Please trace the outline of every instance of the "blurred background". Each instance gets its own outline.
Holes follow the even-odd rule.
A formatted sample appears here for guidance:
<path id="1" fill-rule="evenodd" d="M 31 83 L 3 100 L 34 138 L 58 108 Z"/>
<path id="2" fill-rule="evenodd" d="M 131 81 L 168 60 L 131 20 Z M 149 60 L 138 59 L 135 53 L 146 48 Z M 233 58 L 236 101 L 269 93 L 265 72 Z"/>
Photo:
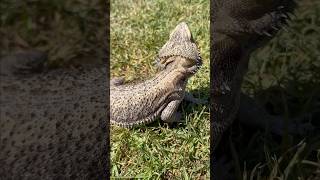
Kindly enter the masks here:
<path id="1" fill-rule="evenodd" d="M 0 4 L 0 35 L 1 39 L 0 44 L 0 55 L 2 55 L 20 50 L 32 49 L 36 49 L 48 52 L 50 65 L 56 67 L 68 65 L 77 65 L 84 62 L 95 61 L 99 61 L 106 56 L 106 41 L 107 43 L 105 22 L 106 20 L 106 3 L 102 0 L 93 0 L 89 1 L 83 0 L 29 0 L 22 1 L 18 0 L 2 0 Z"/>
<path id="2" fill-rule="evenodd" d="M 293 135 L 285 132 L 283 136 L 277 136 L 268 132 L 250 127 L 245 126 L 235 121 L 232 127 L 221 142 L 220 150 L 221 154 L 229 154 L 225 164 L 224 171 L 228 170 L 234 174 L 236 179 L 320 179 L 320 77 L 320 2 L 316 0 L 299 0 L 295 15 L 290 15 L 292 21 L 279 32 L 272 41 L 265 46 L 254 53 L 250 61 L 248 73 L 245 77 L 242 88 L 244 92 L 254 98 L 272 115 L 280 117 L 284 124 L 294 122 L 294 120 L 299 123 L 310 123 L 314 126 L 314 130 L 309 130 L 299 135 Z"/>
<path id="3" fill-rule="evenodd" d="M 301 120 L 311 122 L 316 129 L 301 136 L 286 134 L 280 137 L 261 130 L 253 129 L 236 122 L 225 136 L 221 148 L 227 156 L 222 170 L 228 175 L 234 174 L 236 179 L 256 179 L 260 177 L 267 179 L 317 179 L 320 175 L 320 67 L 320 2 L 316 0 L 301 0 L 292 20 L 286 28 L 280 31 L 272 41 L 253 54 L 243 86 L 243 90 L 254 98 L 267 109 L 269 113 L 289 119 L 311 115 Z M 53 1 L 33 0 L 2 0 L 0 4 L 0 55 L 26 49 L 39 49 L 48 53 L 50 65 L 54 67 L 82 64 L 86 62 L 101 61 L 106 56 L 107 44 L 105 21 L 106 6 L 104 0 L 57 0 Z M 200 49 L 204 62 L 203 68 L 189 81 L 188 88 L 196 97 L 209 98 L 209 1 L 182 0 L 169 2 L 162 0 L 149 1 L 137 0 L 127 0 L 121 1 L 111 0 L 111 17 L 111 47 L 111 76 L 125 76 L 127 81 L 139 81 L 154 75 L 158 71 L 153 65 L 154 56 L 168 38 L 171 30 L 181 21 L 186 21 Z M 149 126 L 131 130 L 111 127 L 112 150 L 111 155 L 112 162 L 111 171 L 113 177 L 134 177 L 172 179 L 209 179 L 209 110 L 207 106 L 200 106 L 184 103 L 181 110 L 187 123 L 177 125 L 173 128 L 158 121 Z"/>

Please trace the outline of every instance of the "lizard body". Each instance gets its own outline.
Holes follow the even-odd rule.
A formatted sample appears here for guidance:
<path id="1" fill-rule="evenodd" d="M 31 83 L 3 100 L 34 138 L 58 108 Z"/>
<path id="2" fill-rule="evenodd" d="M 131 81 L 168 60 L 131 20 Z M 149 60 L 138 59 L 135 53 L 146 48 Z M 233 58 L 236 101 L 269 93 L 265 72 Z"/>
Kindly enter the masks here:
<path id="1" fill-rule="evenodd" d="M 61 69 L 39 72 L 35 73 L 34 70 L 41 66 L 44 60 L 37 57 L 44 57 L 42 54 L 31 52 L 4 57 L 0 59 L 1 70 L 0 80 L 0 103 L 1 107 L 0 112 L 0 131 L 1 135 L 0 148 L 0 179 L 5 179 L 9 178 L 16 179 L 63 179 L 67 178 L 76 179 L 82 178 L 87 179 L 101 179 L 106 177 L 107 149 L 108 146 L 106 138 L 107 116 L 107 82 L 106 68 L 99 67 L 87 69 Z M 18 72 L 23 68 L 23 73 Z M 7 68 L 9 71 L 1 71 Z"/>
<path id="2" fill-rule="evenodd" d="M 69 71 L 61 70 L 31 74 L 18 77 L 11 75 L 14 71 L 6 72 L 4 66 L 8 66 L 0 60 L 1 94 L 0 98 L 1 114 L 0 174 L 22 179 L 22 175 L 27 174 L 31 177 L 53 177 L 60 178 L 65 175 L 72 177 L 88 178 L 100 174 L 107 155 L 103 150 L 107 146 L 103 141 L 106 115 L 106 81 L 106 68 L 94 68 L 90 70 L 75 70 Z M 229 127 L 242 104 L 240 89 L 243 77 L 247 70 L 250 53 L 259 47 L 260 42 L 270 39 L 269 35 L 274 34 L 286 18 L 287 1 L 241 1 L 213 1 L 212 5 L 211 54 L 212 107 L 211 112 L 211 145 L 215 148 L 223 132 Z M 183 99 L 186 80 L 196 68 L 199 54 L 192 43 L 190 35 L 189 41 L 179 37 L 188 37 L 189 33 L 185 31 L 183 36 L 179 36 L 174 32 L 171 37 L 176 40 L 167 42 L 159 54 L 158 63 L 164 70 L 148 81 L 134 85 L 122 85 L 116 83 L 111 89 L 111 122 L 129 127 L 135 124 L 146 123 L 163 114 L 163 120 L 169 120 L 173 118 L 178 104 Z M 184 51 L 173 49 L 174 46 L 179 47 Z M 129 101 L 129 95 L 133 100 Z M 73 167 L 65 164 L 73 164 Z M 184 62 L 188 65 L 183 67 Z"/>
<path id="3" fill-rule="evenodd" d="M 242 99 L 247 100 L 246 98 L 240 98 L 241 94 L 241 86 L 244 76 L 247 71 L 250 55 L 252 52 L 270 40 L 272 37 L 288 19 L 287 13 L 291 11 L 293 6 L 292 2 L 287 0 L 279 1 L 269 0 L 265 1 L 251 0 L 238 0 L 234 1 L 230 0 L 222 1 L 218 0 L 214 0 L 211 5 L 212 11 L 211 20 L 212 24 L 211 29 L 211 50 L 212 54 L 211 65 L 211 92 L 210 96 L 212 105 L 211 116 L 211 144 L 214 150 L 223 133 L 231 124 L 234 118 L 238 115 L 239 107 L 248 103 L 255 105 L 253 102 L 241 102 Z M 264 128 L 267 123 L 263 122 L 266 118 L 255 117 L 250 119 L 256 119 L 255 124 Z M 246 116 L 251 112 L 246 112 Z M 239 110 L 246 110 L 242 108 Z M 239 119 L 244 121 L 246 119 Z M 244 114 L 242 111 L 240 114 Z"/>
<path id="4" fill-rule="evenodd" d="M 0 88 L 1 92 L 0 97 L 0 130 L 1 134 L 0 149 L 0 180 L 9 177 L 16 179 L 61 179 L 65 178 L 78 179 L 106 179 L 106 165 L 108 157 L 108 144 L 105 138 L 108 118 L 107 95 L 108 84 L 107 79 L 107 70 L 104 66 L 79 69 L 59 69 L 47 71 L 44 67 L 46 62 L 46 55 L 38 52 L 30 52 L 0 57 Z M 155 101 L 164 100 L 159 102 L 145 101 L 141 103 L 148 103 L 161 113 L 162 119 L 169 120 L 175 113 L 175 109 L 183 97 L 186 79 L 198 70 L 200 60 L 178 53 L 171 53 L 172 56 L 163 56 L 159 55 L 159 59 L 164 58 L 172 62 L 157 62 L 164 70 L 153 79 L 139 85 L 116 85 L 119 81 L 111 88 L 114 93 L 110 93 L 112 97 L 119 96 L 118 92 L 125 96 L 135 88 L 137 93 L 160 92 L 157 97 L 153 97 Z M 184 24 L 174 34 L 181 32 L 187 33 L 185 37 L 191 37 Z M 112 106 L 113 113 L 122 113 L 116 109 Z M 122 101 L 116 98 L 112 102 L 117 103 Z M 142 110 L 138 114 L 143 116 L 146 111 Z M 153 92 L 142 88 L 154 88 Z M 151 115 L 153 111 L 148 111 Z"/>
<path id="5" fill-rule="evenodd" d="M 176 110 L 185 96 L 185 90 L 188 78 L 192 76 L 197 71 L 201 64 L 201 60 L 198 49 L 194 43 L 188 26 L 184 22 L 179 24 L 171 34 L 169 40 L 160 51 L 157 61 L 158 65 L 164 69 L 161 71 L 152 78 L 141 83 L 130 85 L 120 85 L 117 83 L 113 83 L 116 85 L 111 86 L 110 92 L 111 116 L 110 114 L 111 123 L 124 127 L 131 127 L 135 125 L 144 124 L 154 121 L 160 116 L 163 121 L 170 122 L 179 121 L 180 115 Z M 166 49 L 170 46 L 170 50 Z"/>

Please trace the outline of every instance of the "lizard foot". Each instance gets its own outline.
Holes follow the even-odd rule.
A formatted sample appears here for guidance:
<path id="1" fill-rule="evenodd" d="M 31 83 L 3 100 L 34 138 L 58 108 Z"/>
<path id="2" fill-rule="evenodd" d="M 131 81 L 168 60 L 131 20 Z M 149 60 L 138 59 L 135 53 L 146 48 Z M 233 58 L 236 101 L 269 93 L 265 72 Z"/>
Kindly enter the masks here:
<path id="1" fill-rule="evenodd" d="M 260 35 L 265 35 L 271 37 L 272 37 L 272 34 L 276 33 L 283 25 L 287 23 L 288 20 L 290 20 L 290 16 L 285 12 L 284 13 L 281 5 L 280 7 L 276 9 L 276 10 L 265 15 L 258 19 L 250 21 L 250 25 L 253 31 L 254 32 Z"/>

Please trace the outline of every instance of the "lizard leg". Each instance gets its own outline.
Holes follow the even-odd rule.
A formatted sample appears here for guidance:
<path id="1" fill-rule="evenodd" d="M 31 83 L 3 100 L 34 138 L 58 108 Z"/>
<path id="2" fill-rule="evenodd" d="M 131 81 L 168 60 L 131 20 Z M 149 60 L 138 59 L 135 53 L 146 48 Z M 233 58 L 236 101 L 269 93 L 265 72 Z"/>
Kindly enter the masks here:
<path id="1" fill-rule="evenodd" d="M 181 113 L 177 112 L 177 110 L 181 102 L 181 100 L 173 100 L 175 101 L 171 101 L 164 109 L 161 114 L 161 120 L 168 123 L 177 122 L 184 122 L 181 119 Z"/>
<path id="2" fill-rule="evenodd" d="M 191 102 L 195 104 L 208 104 L 208 101 L 204 99 L 195 98 L 190 92 L 185 92 L 184 100 Z"/>
<path id="3" fill-rule="evenodd" d="M 260 18 L 255 20 L 251 20 L 249 23 L 252 31 L 254 32 L 252 33 L 257 33 L 261 35 L 266 35 L 271 37 L 273 33 L 279 30 L 281 26 L 281 25 L 285 24 L 287 18 L 289 18 L 288 15 L 287 15 L 280 10 L 276 10 L 272 12 L 266 14 Z"/>
<path id="4" fill-rule="evenodd" d="M 125 78 L 123 77 L 115 77 L 110 80 L 110 85 L 117 86 L 124 84 Z"/>
<path id="5" fill-rule="evenodd" d="M 48 58 L 47 54 L 41 51 L 35 50 L 31 50 L 29 51 L 11 54 L 0 58 L 0 73 L 6 75 L 19 74 L 23 74 L 42 71 L 44 68 Z"/>
<path id="6" fill-rule="evenodd" d="M 252 98 L 242 93 L 240 103 L 239 112 L 238 116 L 240 121 L 241 122 L 245 124 L 263 129 L 268 129 L 273 133 L 278 135 L 282 135 L 285 133 L 285 129 L 287 129 L 288 133 L 302 135 L 314 129 L 314 127 L 309 123 L 298 123 L 302 121 L 289 119 L 287 125 L 284 120 L 285 120 L 284 117 L 271 115 L 260 105 Z"/>

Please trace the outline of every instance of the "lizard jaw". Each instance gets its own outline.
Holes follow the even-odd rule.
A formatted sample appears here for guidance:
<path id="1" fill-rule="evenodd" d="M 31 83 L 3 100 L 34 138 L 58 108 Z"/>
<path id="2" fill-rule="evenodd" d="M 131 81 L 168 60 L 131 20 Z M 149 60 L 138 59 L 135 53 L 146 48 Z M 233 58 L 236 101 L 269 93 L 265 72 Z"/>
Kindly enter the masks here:
<path id="1" fill-rule="evenodd" d="M 176 60 L 167 60 L 170 58 L 175 56 L 168 56 L 170 57 L 162 58 L 156 57 L 155 63 L 161 70 L 166 69 L 168 65 L 174 62 Z M 190 73 L 194 74 L 201 68 L 202 64 L 202 59 L 200 55 L 200 53 L 198 57 L 195 61 L 195 64 L 187 68 L 189 72 Z M 181 57 L 186 59 L 190 61 L 194 61 L 191 59 L 189 59 L 185 57 L 179 56 L 177 57 Z"/>

